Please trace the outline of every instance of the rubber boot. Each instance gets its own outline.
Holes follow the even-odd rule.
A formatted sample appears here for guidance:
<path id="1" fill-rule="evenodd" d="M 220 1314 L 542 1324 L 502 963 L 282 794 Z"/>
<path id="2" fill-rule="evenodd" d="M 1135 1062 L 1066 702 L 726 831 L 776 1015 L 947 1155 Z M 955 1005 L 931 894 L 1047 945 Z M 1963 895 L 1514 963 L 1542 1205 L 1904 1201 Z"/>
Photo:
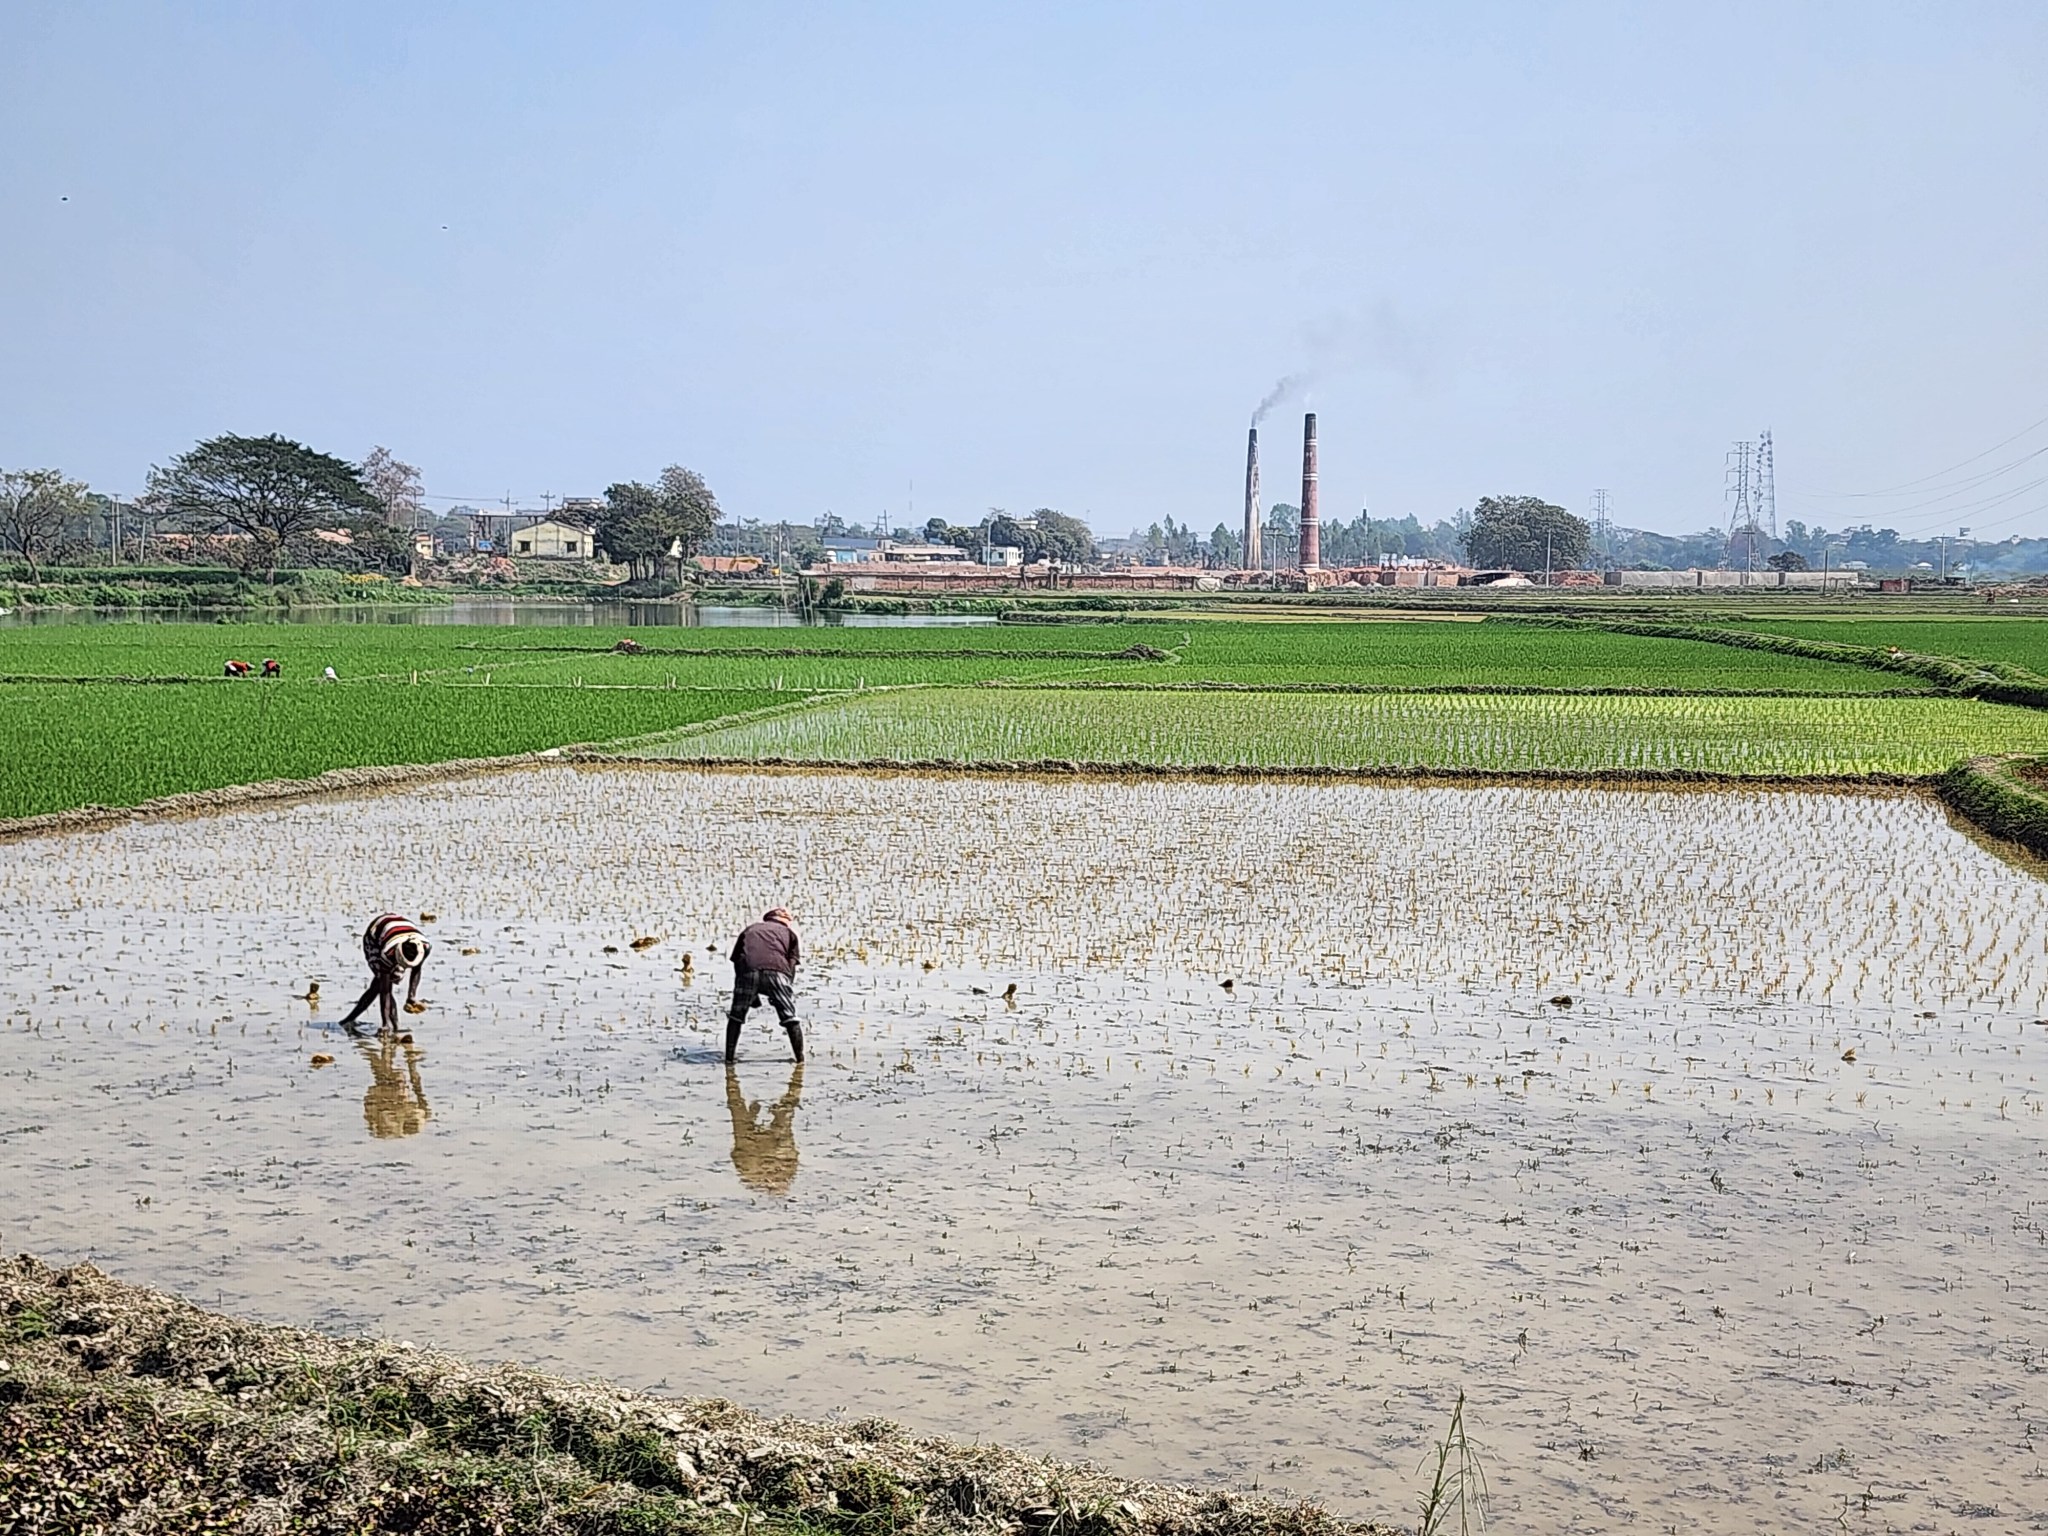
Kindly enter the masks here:
<path id="1" fill-rule="evenodd" d="M 800 1063 L 804 1061 L 804 1039 L 800 1023 L 792 1022 L 785 1026 L 793 1056 L 794 1061 Z"/>
<path id="2" fill-rule="evenodd" d="M 727 1064 L 735 1063 L 737 1046 L 742 1032 L 742 1021 L 729 1018 L 726 1032 L 724 1060 Z"/>

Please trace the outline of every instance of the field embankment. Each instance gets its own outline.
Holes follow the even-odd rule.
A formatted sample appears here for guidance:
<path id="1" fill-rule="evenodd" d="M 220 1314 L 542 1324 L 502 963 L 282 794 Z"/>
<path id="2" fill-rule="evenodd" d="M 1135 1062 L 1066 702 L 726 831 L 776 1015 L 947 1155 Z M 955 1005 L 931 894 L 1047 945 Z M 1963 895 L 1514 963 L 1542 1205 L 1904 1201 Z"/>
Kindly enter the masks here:
<path id="1" fill-rule="evenodd" d="M 2037 855 L 2048 856 L 2048 767 L 2040 757 L 1985 756 L 1956 763 L 1938 778 L 1936 788 L 1940 797 L 1949 808 L 1992 835 L 2018 845 Z"/>
<path id="2" fill-rule="evenodd" d="M 669 1400 L 503 1366 L 487 1369 L 399 1342 L 346 1340 L 235 1321 L 81 1266 L 58 1271 L 25 1256 L 0 1267 L 0 1507 L 11 1533 L 122 1531 L 144 1536 L 289 1530 L 310 1536 L 515 1531 L 530 1536 L 722 1536 L 722 1532 L 833 1536 L 918 1532 L 1024 1532 L 1042 1536 L 1370 1536 L 1393 1528 L 1338 1520 L 1318 1509 L 1229 1492 L 1142 1484 L 993 1447 L 915 1437 L 883 1419 L 834 1424 L 763 1418 L 720 1399 Z"/>

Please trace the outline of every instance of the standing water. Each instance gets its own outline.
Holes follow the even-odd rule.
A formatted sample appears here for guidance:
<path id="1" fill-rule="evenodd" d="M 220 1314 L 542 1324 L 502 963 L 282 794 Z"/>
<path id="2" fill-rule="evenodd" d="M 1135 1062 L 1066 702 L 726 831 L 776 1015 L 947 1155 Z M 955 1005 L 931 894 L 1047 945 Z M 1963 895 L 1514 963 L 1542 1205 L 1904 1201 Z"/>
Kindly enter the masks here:
<path id="1" fill-rule="evenodd" d="M 1411 1506 L 1417 1463 L 1463 1389 L 1506 1530 L 1704 1530 L 2021 1527 L 2048 1517 L 2034 1446 L 2044 1419 L 2044 957 L 2048 888 L 1977 848 L 1922 799 L 1848 794 L 1020 781 L 567 768 L 0 846 L 0 939 L 18 959 L 0 982 L 0 1179 L 12 1190 L 5 1242 L 265 1320 L 404 1336 L 477 1356 L 814 1416 L 883 1414 L 924 1430 L 1094 1458 L 1133 1476 L 1256 1481 L 1380 1516 Z M 795 907 L 809 957 L 798 988 L 812 1059 L 799 1071 L 759 1014 L 732 1072 L 718 1061 L 731 934 L 774 903 Z M 385 907 L 418 913 L 434 943 L 413 1040 L 352 1040 L 334 1026 L 360 987 L 357 933 Z"/>

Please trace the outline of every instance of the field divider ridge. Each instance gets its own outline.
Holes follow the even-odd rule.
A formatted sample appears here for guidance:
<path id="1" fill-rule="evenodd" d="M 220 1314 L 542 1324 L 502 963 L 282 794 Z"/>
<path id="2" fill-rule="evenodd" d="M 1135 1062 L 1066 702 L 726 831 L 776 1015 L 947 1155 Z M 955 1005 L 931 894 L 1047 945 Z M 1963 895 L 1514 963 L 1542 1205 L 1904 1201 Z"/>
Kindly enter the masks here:
<path id="1" fill-rule="evenodd" d="M 1466 683 L 1350 683 L 1317 681 L 1256 683 L 1222 680 L 1163 682 L 1051 678 L 1022 680 L 988 679 L 962 684 L 942 685 L 1018 691 L 1096 690 L 1110 692 L 1211 692 L 1261 694 L 1547 696 L 1751 698 L 1808 698 L 1835 701 L 1847 699 L 1924 699 L 1948 696 L 1938 689 L 1905 687 L 1846 693 L 1834 690 L 1757 688 L 1753 689 L 1612 684 L 1579 686 Z"/>
<path id="2" fill-rule="evenodd" d="M 1193 764 L 1048 758 L 1015 760 L 916 758 L 681 757 L 640 755 L 609 745 L 563 750 L 563 757 L 578 766 L 639 766 L 678 770 L 765 771 L 787 774 L 831 774 L 1118 779 L 1325 783 L 1428 783 L 1470 787 L 1525 786 L 1659 789 L 1692 787 L 1736 790 L 1829 789 L 1846 792 L 1929 789 L 1943 775 L 1889 772 L 1748 774 L 1711 770 L 1614 768 L 1494 769 L 1409 764 L 1264 766 L 1253 764 Z"/>
<path id="3" fill-rule="evenodd" d="M 2048 856 L 2048 789 L 2031 775 L 2048 775 L 2048 758 L 2020 753 L 1973 757 L 1956 764 L 1934 779 L 1935 794 L 1950 810 L 1995 837 L 2014 843 L 2035 855 Z"/>

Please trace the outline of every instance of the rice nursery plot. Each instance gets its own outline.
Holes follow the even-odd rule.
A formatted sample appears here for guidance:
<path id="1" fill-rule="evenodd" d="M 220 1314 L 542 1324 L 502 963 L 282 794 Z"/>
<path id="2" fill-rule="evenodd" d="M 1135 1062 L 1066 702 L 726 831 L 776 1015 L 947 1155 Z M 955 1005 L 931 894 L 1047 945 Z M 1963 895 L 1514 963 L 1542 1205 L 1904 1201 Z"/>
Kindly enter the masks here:
<path id="1" fill-rule="evenodd" d="M 2043 1420 L 2044 1168 L 2048 887 L 1981 851 L 1923 799 L 1862 794 L 1061 782 L 566 767 L 0 847 L 0 1169 L 6 1244 L 170 1288 L 226 1310 L 818 1416 L 882 1414 L 930 1430 L 1093 1458 L 1133 1475 L 1257 1480 L 1372 1514 L 1411 1508 L 1419 1460 L 1463 1388 L 1506 1530 L 2027 1529 L 2048 1519 L 2032 1448 Z M 813 1059 L 795 1073 L 759 1015 L 733 1074 L 716 1064 L 731 932 L 776 899 L 796 905 L 810 956 L 800 988 Z M 358 986 L 360 924 L 381 907 L 436 914 L 415 1040 L 356 1041 L 333 1028 Z"/>
<path id="2" fill-rule="evenodd" d="M 127 806 L 168 794 L 282 778 L 305 778 L 336 768 L 431 763 L 467 757 L 503 755 L 657 732 L 805 697 L 792 693 L 636 689 L 413 686 L 391 683 L 293 687 L 225 682 L 218 685 L 29 684 L 0 687 L 8 750 L 0 754 L 0 817 L 26 816 L 90 805 Z"/>
<path id="3" fill-rule="evenodd" d="M 1920 653 L 2013 663 L 2048 676 L 2048 621 L 2040 618 L 1883 620 L 1864 617 L 1852 620 L 1743 620 L 1731 626 L 1879 648 L 1894 646 Z"/>
<path id="4" fill-rule="evenodd" d="M 1327 682 L 1419 687 L 1462 685 L 1589 688 L 1630 687 L 1688 690 L 1870 692 L 1917 688 L 1914 680 L 1855 666 L 1747 651 L 1704 642 L 1578 630 L 1553 630 L 1503 623 L 1418 622 L 1293 624 L 1217 623 L 1182 626 L 1171 641 L 1181 658 L 1170 680 L 1208 679 L 1238 683 Z M 1172 633 L 1170 625 L 1147 626 Z"/>
<path id="5" fill-rule="evenodd" d="M 1750 776 L 1934 773 L 1975 752 L 2048 750 L 2048 713 L 1951 699 L 1491 695 L 1219 693 L 927 689 L 823 700 L 808 710 L 638 746 L 650 755 L 751 760 L 782 758 L 823 762 L 1064 760 L 1285 767 L 1437 767 L 1488 771 L 1573 770 L 1695 771 Z"/>

